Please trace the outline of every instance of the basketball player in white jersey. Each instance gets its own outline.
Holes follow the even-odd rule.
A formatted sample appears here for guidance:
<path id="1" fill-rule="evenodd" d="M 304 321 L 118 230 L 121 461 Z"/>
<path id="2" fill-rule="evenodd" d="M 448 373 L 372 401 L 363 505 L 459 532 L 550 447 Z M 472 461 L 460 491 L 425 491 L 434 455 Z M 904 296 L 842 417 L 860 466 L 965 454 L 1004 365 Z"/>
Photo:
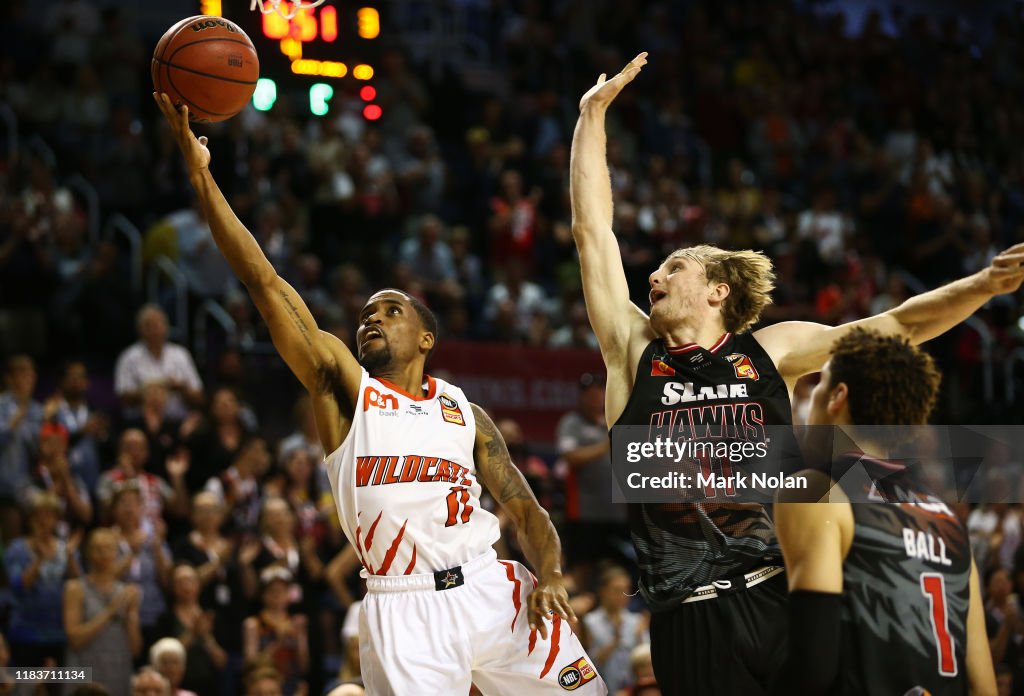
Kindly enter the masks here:
<path id="1" fill-rule="evenodd" d="M 174 131 L 216 243 L 260 311 L 281 356 L 310 393 L 341 523 L 363 564 L 368 590 L 360 620 L 360 658 L 363 677 L 369 694 L 467 694 L 473 682 L 486 694 L 538 694 L 577 690 L 582 694 L 604 694 L 608 691 L 567 622 L 576 621 L 561 580 L 559 539 L 549 518 L 510 459 L 505 444 L 490 418 L 455 386 L 424 375 L 424 365 L 436 342 L 436 320 L 419 301 L 395 289 L 373 294 L 359 315 L 358 360 L 338 338 L 320 330 L 297 292 L 275 272 L 255 239 L 236 217 L 210 174 L 206 138 L 196 139 L 189 127 L 187 109 L 176 110 L 165 94 L 153 95 Z M 479 504 L 483 483 L 515 522 L 523 548 L 538 577 L 516 562 L 497 560 L 491 545 L 500 538 L 497 519 Z"/>

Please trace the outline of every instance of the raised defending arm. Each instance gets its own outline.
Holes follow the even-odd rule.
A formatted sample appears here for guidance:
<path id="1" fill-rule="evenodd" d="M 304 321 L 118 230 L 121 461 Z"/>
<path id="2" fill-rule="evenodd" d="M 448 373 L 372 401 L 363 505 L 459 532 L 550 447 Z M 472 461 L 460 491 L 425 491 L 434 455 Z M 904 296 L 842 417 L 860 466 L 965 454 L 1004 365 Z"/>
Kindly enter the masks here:
<path id="1" fill-rule="evenodd" d="M 472 407 L 476 421 L 475 463 L 482 482 L 515 523 L 520 544 L 538 577 L 537 586 L 528 598 L 530 628 L 538 630 L 542 638 L 547 639 L 547 630 L 542 619 L 553 611 L 568 621 L 575 622 L 576 617 L 569 603 L 567 594 L 562 584 L 560 541 L 547 513 L 539 504 L 522 475 L 511 459 L 504 440 L 491 419 L 483 409 L 474 404 Z"/>
<path id="2" fill-rule="evenodd" d="M 337 337 L 319 330 L 310 312 L 298 294 L 275 270 L 252 235 L 235 215 L 209 171 L 210 156 L 205 137 L 197 139 L 189 127 L 187 107 L 176 109 L 166 94 L 154 95 L 161 110 L 171 126 L 186 161 L 189 177 L 209 222 L 215 242 L 238 278 L 247 288 L 258 310 L 268 325 L 275 346 L 294 374 L 313 395 L 322 395 L 331 389 L 324 379 L 325 374 L 338 375 L 342 389 L 350 404 L 355 404 L 361 373 L 357 360 Z"/>
<path id="3" fill-rule="evenodd" d="M 784 378 L 792 384 L 802 375 L 820 370 L 828 358 L 833 344 L 852 329 L 858 327 L 877 331 L 889 335 L 900 335 L 916 345 L 941 335 L 966 319 L 996 295 L 1015 292 L 1024 280 L 1024 244 L 1017 244 L 995 257 L 989 267 L 969 276 L 911 298 L 887 312 L 836 327 L 806 322 L 782 322 L 760 330 L 754 335 L 772 358 Z"/>
<path id="4" fill-rule="evenodd" d="M 602 73 L 596 85 L 583 96 L 580 103 L 580 114 L 573 137 L 570 166 L 570 186 L 573 235 L 579 252 L 584 293 L 589 317 L 606 361 L 624 359 L 631 337 L 647 328 L 647 317 L 629 300 L 629 290 L 617 242 L 612 229 L 613 217 L 612 189 L 606 157 L 605 115 L 608 107 L 624 86 L 634 79 L 646 62 L 646 53 L 640 53 L 618 74 L 608 81 Z"/>

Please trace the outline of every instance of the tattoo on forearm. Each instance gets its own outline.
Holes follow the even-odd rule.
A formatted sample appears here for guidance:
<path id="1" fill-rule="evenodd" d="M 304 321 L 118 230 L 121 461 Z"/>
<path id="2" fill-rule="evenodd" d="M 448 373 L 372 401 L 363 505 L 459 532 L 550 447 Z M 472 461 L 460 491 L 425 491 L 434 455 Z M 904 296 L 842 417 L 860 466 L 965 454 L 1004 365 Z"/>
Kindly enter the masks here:
<path id="1" fill-rule="evenodd" d="M 486 456 L 476 464 L 483 475 L 490 491 L 498 501 L 503 503 L 517 499 L 531 499 L 533 496 L 522 475 L 512 461 L 500 434 L 487 414 L 478 406 L 474 404 L 473 409 L 477 424 L 478 435 L 483 441 L 486 451 Z"/>
<path id="2" fill-rule="evenodd" d="M 312 347 L 309 327 L 307 327 L 294 303 L 293 303 L 286 290 L 281 290 L 280 293 L 282 299 L 288 308 L 292 320 L 294 324 L 299 331 L 308 346 Z"/>

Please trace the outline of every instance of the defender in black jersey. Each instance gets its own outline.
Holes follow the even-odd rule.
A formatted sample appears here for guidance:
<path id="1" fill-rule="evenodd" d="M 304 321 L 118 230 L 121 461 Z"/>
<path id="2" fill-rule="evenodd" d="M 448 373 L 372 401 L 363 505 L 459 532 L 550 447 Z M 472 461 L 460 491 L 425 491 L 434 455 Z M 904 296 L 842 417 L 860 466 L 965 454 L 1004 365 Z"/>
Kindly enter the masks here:
<path id="1" fill-rule="evenodd" d="M 790 423 L 790 396 L 799 377 L 822 369 L 834 342 L 858 326 L 905 337 L 915 344 L 933 338 L 965 319 L 995 294 L 1014 291 L 1024 282 L 1024 244 L 998 255 L 988 269 L 913 299 L 883 314 L 839 327 L 802 322 L 784 322 L 747 334 L 769 302 L 774 277 L 770 260 L 759 252 L 725 250 L 705 245 L 674 251 L 650 276 L 650 316 L 632 303 L 614 231 L 612 193 L 605 153 L 604 117 L 609 104 L 647 62 L 643 52 L 612 79 L 601 78 L 582 98 L 571 153 L 572 229 L 579 253 L 587 308 L 607 369 L 606 414 L 609 424 L 657 427 L 695 417 L 685 398 L 705 393 L 762 425 Z M 779 565 L 781 558 L 770 516 L 761 505 L 709 504 L 636 504 L 630 512 L 632 534 L 638 554 L 641 590 L 652 608 L 652 653 L 656 675 L 665 694 L 764 694 L 779 663 L 777 651 L 785 624 L 785 593 Z M 744 384 L 748 398 L 731 397 L 743 391 L 736 386 Z"/>
<path id="2" fill-rule="evenodd" d="M 790 588 L 789 656 L 774 693 L 781 694 L 859 695 L 864 694 L 929 694 L 933 696 L 996 693 L 995 677 L 985 627 L 979 584 L 965 527 L 951 510 L 922 483 L 913 463 L 884 459 L 884 455 L 907 435 L 898 427 L 864 429 L 864 425 L 909 426 L 924 424 L 934 404 L 940 380 L 931 357 L 898 338 L 858 330 L 839 340 L 812 394 L 808 418 L 809 434 L 818 426 L 840 426 L 852 449 L 836 457 L 829 474 L 807 470 L 811 491 L 787 492 L 775 506 L 776 529 L 784 552 Z"/>

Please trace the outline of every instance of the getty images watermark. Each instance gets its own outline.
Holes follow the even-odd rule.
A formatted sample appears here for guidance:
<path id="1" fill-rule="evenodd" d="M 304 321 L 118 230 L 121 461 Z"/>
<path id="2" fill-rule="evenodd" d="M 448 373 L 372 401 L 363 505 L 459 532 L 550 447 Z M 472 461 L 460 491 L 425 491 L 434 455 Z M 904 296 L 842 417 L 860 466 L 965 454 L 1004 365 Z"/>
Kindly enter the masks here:
<path id="1" fill-rule="evenodd" d="M 890 475 L 912 476 L 916 487 L 933 492 L 935 497 L 949 503 L 1024 503 L 1024 425 L 957 425 L 909 427 L 873 426 L 854 429 L 826 426 L 765 426 L 753 419 L 736 422 L 665 424 L 656 421 L 650 426 L 615 426 L 611 431 L 612 502 L 740 504 L 772 502 L 780 491 L 808 489 L 823 479 L 841 485 L 850 502 L 879 502 L 875 480 Z M 866 444 L 871 451 L 886 455 L 866 458 L 858 456 Z M 815 481 L 808 483 L 807 471 L 817 472 Z M 889 463 L 879 470 L 878 460 Z"/>

